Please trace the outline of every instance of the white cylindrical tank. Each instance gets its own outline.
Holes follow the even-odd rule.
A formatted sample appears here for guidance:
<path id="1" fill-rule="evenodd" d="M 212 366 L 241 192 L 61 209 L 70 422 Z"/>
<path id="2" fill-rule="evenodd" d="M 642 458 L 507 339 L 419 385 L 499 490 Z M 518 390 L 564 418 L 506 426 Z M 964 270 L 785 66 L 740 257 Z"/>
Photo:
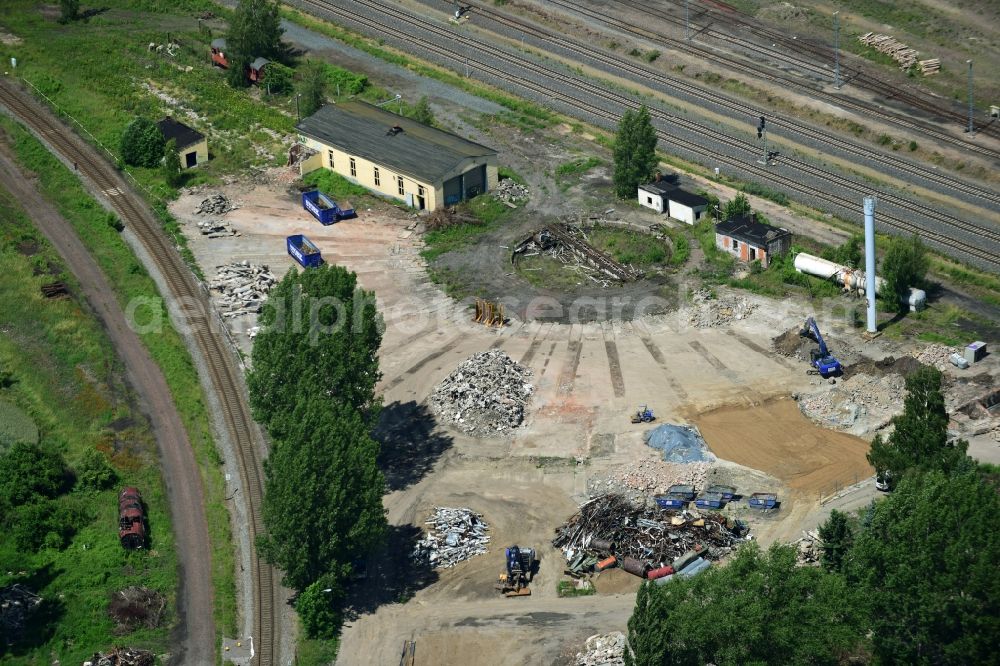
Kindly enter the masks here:
<path id="1" fill-rule="evenodd" d="M 864 294 L 866 290 L 866 284 L 865 273 L 807 253 L 799 253 L 794 260 L 794 267 L 799 272 L 805 273 L 825 279 L 832 279 L 849 290 Z M 926 291 L 910 287 L 906 301 L 911 311 L 922 311 L 926 306 Z M 881 293 L 884 287 L 884 278 L 875 276 L 875 288 L 876 294 Z"/>

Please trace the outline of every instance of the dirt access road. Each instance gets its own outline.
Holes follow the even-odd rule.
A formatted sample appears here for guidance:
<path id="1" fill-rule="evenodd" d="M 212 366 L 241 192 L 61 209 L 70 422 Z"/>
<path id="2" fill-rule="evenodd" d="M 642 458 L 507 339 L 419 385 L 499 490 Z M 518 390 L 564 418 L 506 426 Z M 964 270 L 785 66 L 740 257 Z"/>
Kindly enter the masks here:
<path id="1" fill-rule="evenodd" d="M 134 331 L 129 327 L 124 313 L 107 278 L 91 256 L 71 225 L 38 191 L 33 181 L 34 177 L 22 171 L 15 162 L 5 134 L 0 139 L 0 178 L 8 190 L 16 197 L 39 230 L 47 237 L 81 285 L 85 297 L 102 323 L 125 366 L 129 383 L 136 392 L 141 406 L 149 418 L 157 440 L 163 477 L 169 498 L 179 565 L 179 587 L 177 597 L 177 624 L 171 641 L 174 664 L 209 664 L 215 661 L 215 629 L 213 617 L 213 589 L 210 573 L 211 559 L 201 480 L 188 437 L 163 375 Z"/>

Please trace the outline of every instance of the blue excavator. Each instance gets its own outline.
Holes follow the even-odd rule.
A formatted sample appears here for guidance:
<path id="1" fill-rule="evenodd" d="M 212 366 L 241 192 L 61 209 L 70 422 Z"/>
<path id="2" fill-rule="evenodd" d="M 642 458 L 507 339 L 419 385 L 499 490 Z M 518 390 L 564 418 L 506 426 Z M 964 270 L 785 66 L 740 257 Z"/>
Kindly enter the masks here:
<path id="1" fill-rule="evenodd" d="M 842 364 L 829 351 L 814 318 L 810 317 L 806 320 L 804 328 L 800 330 L 800 336 L 813 338 L 820 347 L 810 350 L 810 363 L 820 375 L 825 378 L 842 372 Z"/>

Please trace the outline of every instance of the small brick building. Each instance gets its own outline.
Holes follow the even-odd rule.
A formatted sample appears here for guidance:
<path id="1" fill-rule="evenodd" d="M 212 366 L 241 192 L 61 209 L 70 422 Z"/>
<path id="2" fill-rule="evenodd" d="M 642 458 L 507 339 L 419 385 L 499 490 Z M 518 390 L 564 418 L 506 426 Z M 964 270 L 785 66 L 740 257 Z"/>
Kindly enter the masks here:
<path id="1" fill-rule="evenodd" d="M 791 246 L 791 233 L 785 229 L 758 222 L 755 215 L 751 213 L 743 216 L 731 218 L 716 225 L 716 246 L 743 262 L 759 261 L 764 268 L 768 266 L 772 256 L 783 254 L 789 251 Z"/>

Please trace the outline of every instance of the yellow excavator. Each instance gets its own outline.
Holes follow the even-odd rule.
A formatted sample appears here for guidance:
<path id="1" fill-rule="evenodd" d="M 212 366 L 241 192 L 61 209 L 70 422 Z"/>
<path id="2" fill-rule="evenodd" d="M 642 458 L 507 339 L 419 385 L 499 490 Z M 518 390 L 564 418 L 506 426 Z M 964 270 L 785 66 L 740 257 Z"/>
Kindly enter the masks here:
<path id="1" fill-rule="evenodd" d="M 514 545 L 506 549 L 506 570 L 500 574 L 495 588 L 507 597 L 530 596 L 531 592 L 529 585 L 531 581 L 535 562 L 535 553 L 534 549 L 520 547 Z"/>

